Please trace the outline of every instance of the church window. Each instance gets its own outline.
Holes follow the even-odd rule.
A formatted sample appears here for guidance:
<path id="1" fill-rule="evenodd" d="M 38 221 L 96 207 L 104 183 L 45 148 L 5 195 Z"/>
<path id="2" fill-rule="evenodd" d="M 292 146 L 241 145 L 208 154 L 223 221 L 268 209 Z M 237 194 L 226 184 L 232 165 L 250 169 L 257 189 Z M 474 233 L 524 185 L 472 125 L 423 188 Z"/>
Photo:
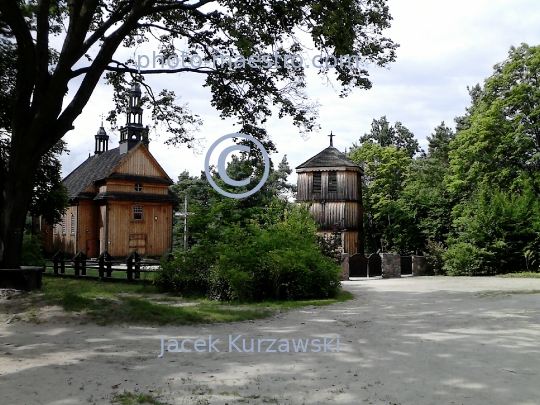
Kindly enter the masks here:
<path id="1" fill-rule="evenodd" d="M 73 213 L 71 214 L 70 223 L 70 229 L 71 235 L 75 235 L 75 217 Z"/>
<path id="2" fill-rule="evenodd" d="M 143 211 L 142 206 L 134 206 L 133 211 L 133 219 L 136 220 L 141 220 L 143 219 L 142 215 Z"/>
<path id="3" fill-rule="evenodd" d="M 66 235 L 66 230 L 67 232 L 66 225 L 66 218 L 65 215 L 62 219 L 61 225 L 62 227 L 62 234 L 65 235 Z"/>
<path id="4" fill-rule="evenodd" d="M 58 224 L 54 224 L 53 227 L 53 234 L 57 235 L 58 233 Z"/>
<path id="5" fill-rule="evenodd" d="M 315 193 L 319 193 L 322 191 L 321 186 L 321 173 L 319 172 L 314 172 L 313 175 L 313 192 Z"/>
<path id="6" fill-rule="evenodd" d="M 135 185 L 135 191 L 140 192 L 141 192 L 143 188 L 142 185 L 143 184 L 137 183 Z"/>
<path id="7" fill-rule="evenodd" d="M 328 172 L 328 192 L 337 192 L 337 172 L 335 171 L 332 171 Z"/>

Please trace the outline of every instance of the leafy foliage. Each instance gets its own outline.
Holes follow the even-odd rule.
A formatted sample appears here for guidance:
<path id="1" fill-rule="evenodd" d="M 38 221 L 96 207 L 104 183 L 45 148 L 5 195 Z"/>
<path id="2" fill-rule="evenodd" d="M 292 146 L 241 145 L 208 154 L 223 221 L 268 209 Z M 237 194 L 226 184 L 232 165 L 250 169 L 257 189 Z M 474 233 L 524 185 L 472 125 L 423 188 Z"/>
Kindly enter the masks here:
<path id="1" fill-rule="evenodd" d="M 458 132 L 450 153 L 450 162 L 452 169 L 449 183 L 450 189 L 462 199 L 466 199 L 482 184 L 499 186 L 509 190 L 517 191 L 522 190 L 525 182 L 530 182 L 536 194 L 540 196 L 540 91 L 538 87 L 537 77 L 540 72 L 540 47 L 532 47 L 525 44 L 517 48 L 511 47 L 507 60 L 495 66 L 493 75 L 486 80 L 482 90 L 475 89 L 473 104 L 465 121 L 464 129 Z"/>
<path id="2" fill-rule="evenodd" d="M 468 88 L 472 102 L 462 117 L 456 117 L 456 134 L 442 122 L 428 138 L 428 151 L 407 162 L 398 156 L 396 151 L 405 150 L 406 135 L 401 142 L 396 140 L 396 130 L 390 126 L 385 117 L 373 122 L 371 132 L 361 138 L 362 145 L 351 150 L 351 158 L 363 165 L 366 174 L 363 186 L 365 212 L 364 221 L 367 243 L 373 250 L 386 247 L 398 252 L 413 251 L 424 253 L 436 274 L 463 275 L 487 275 L 539 270 L 540 220 L 539 200 L 540 192 L 540 96 L 537 77 L 540 72 L 540 46 L 533 47 L 523 44 L 519 47 L 511 47 L 507 59 L 495 66 L 493 74 L 482 84 Z M 395 149 L 384 150 L 393 144 Z"/>
<path id="3" fill-rule="evenodd" d="M 540 205 L 532 190 L 528 188 L 519 194 L 483 187 L 474 196 L 464 209 L 460 217 L 456 219 L 454 224 L 458 236 L 450 239 L 449 249 L 445 256 L 445 268 L 451 275 L 488 275 L 502 273 L 518 272 L 527 268 L 526 260 L 530 262 L 535 262 L 539 259 L 540 229 Z"/>
<path id="4" fill-rule="evenodd" d="M 174 260 L 165 264 L 158 280 L 158 286 L 185 295 L 202 295 L 222 300 L 259 301 L 271 299 L 303 299 L 336 297 L 340 285 L 339 278 L 340 268 L 330 258 L 323 256 L 315 237 L 316 225 L 306 207 L 296 207 L 286 211 L 282 220 L 269 226 L 263 227 L 255 222 L 242 226 L 237 223 L 220 228 L 220 237 L 211 252 L 197 245 L 188 251 L 176 251 Z"/>
<path id="5" fill-rule="evenodd" d="M 390 251 L 401 252 L 407 251 L 410 226 L 412 219 L 399 200 L 408 169 L 413 161 L 405 149 L 397 149 L 394 145 L 384 146 L 370 142 L 366 142 L 360 146 L 356 147 L 349 152 L 349 158 L 363 167 L 364 174 L 362 178 L 362 191 L 364 210 L 364 231 L 366 235 L 366 249 L 375 252 L 379 250 L 386 252 Z"/>
<path id="6" fill-rule="evenodd" d="M 414 134 L 409 130 L 399 121 L 392 126 L 387 119 L 385 115 L 378 120 L 374 119 L 372 123 L 370 132 L 363 135 L 359 140 L 361 144 L 368 142 L 372 142 L 384 147 L 393 145 L 397 149 L 404 149 L 411 158 L 418 152 L 421 152 L 418 142 L 414 137 Z"/>
<path id="7" fill-rule="evenodd" d="M 189 232 L 188 250 L 183 249 L 184 219 L 179 220 L 175 227 L 175 246 L 174 260 L 164 264 L 157 281 L 161 288 L 186 296 L 205 296 L 213 299 L 251 301 L 333 297 L 338 292 L 340 267 L 336 265 L 335 251 L 319 241 L 315 233 L 317 228 L 306 207 L 298 207 L 288 201 L 286 197 L 295 190 L 286 180 L 291 171 L 285 157 L 274 171 L 273 164 L 268 179 L 259 192 L 245 198 L 233 199 L 222 196 L 211 187 L 203 173 L 198 177 L 191 177 L 186 171 L 180 175 L 178 181 L 171 189 L 180 201 L 187 197 L 190 203 L 188 216 Z M 228 175 L 236 181 L 254 175 L 254 183 L 258 183 L 259 163 L 247 155 L 233 156 L 227 168 Z M 227 188 L 216 172 L 213 177 L 220 187 Z M 242 188 L 237 188 L 234 192 L 243 192 Z"/>
<path id="8" fill-rule="evenodd" d="M 42 243 L 41 239 L 39 237 L 32 235 L 24 235 L 23 246 L 22 265 L 29 266 L 41 266 L 45 265 L 45 260 L 41 253 Z"/>

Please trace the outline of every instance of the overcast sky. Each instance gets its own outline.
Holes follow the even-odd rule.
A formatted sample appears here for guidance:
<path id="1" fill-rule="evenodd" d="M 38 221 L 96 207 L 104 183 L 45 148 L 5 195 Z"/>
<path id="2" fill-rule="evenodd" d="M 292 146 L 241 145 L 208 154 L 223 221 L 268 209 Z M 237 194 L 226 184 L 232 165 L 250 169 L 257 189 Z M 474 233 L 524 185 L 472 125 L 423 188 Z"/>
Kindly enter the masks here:
<path id="1" fill-rule="evenodd" d="M 348 98 L 340 99 L 337 90 L 322 83 L 313 70 L 308 73 L 308 91 L 311 97 L 320 103 L 320 131 L 303 140 L 290 120 L 271 117 L 266 127 L 280 153 L 270 156 L 276 163 L 286 154 L 292 169 L 328 146 L 330 130 L 337 135 L 333 143 L 340 151 L 350 147 L 360 136 L 369 131 L 372 120 L 386 115 L 390 122 L 400 121 L 415 134 L 422 147 L 426 146 L 426 138 L 441 121 L 454 128 L 454 117 L 462 115 L 471 102 L 466 88 L 481 82 L 493 73 L 493 65 L 504 60 L 510 47 L 526 43 L 533 45 L 540 45 L 540 3 L 536 0 L 388 0 L 393 19 L 392 28 L 384 33 L 400 46 L 397 51 L 397 60 L 387 69 L 370 67 L 370 74 L 373 85 L 371 90 L 355 90 Z M 150 150 L 174 181 L 184 169 L 197 176 L 203 170 L 205 152 L 216 139 L 223 135 L 236 131 L 232 121 L 222 121 L 210 105 L 211 97 L 208 88 L 202 88 L 202 79 L 193 74 L 158 77 L 152 83 L 175 91 L 192 110 L 203 118 L 204 124 L 198 135 L 202 142 L 197 155 L 185 147 L 176 148 L 163 145 L 168 134 L 151 134 Z M 101 114 L 113 109 L 112 89 L 101 83 L 80 118 L 75 121 L 75 129 L 65 136 L 71 154 L 62 157 L 63 175 L 67 175 L 94 151 L 94 135 L 99 127 Z M 110 137 L 110 149 L 118 146 L 118 135 L 105 125 Z M 142 121 L 146 124 L 151 124 L 147 110 Z M 289 180 L 296 181 L 295 174 Z"/>

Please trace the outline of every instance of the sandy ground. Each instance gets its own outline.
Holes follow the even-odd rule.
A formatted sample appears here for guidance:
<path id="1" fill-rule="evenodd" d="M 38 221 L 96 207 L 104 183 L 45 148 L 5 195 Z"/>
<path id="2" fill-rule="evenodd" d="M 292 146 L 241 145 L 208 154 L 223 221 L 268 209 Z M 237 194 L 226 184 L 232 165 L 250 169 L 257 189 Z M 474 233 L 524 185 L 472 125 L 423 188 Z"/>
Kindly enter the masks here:
<path id="1" fill-rule="evenodd" d="M 163 402 L 171 404 L 360 404 L 413 405 L 476 404 L 527 405 L 540 404 L 540 294 L 525 293 L 540 289 L 540 279 L 462 278 L 438 278 L 424 277 L 387 280 L 367 280 L 344 282 L 344 288 L 356 295 L 355 300 L 327 307 L 305 308 L 261 321 L 188 327 L 103 327 L 64 321 L 54 317 L 40 324 L 19 320 L 0 324 L 0 405 L 41 404 L 108 404 L 114 393 L 152 391 Z M 244 338 L 248 347 L 253 339 L 281 339 L 311 339 L 340 337 L 340 352 L 266 353 L 266 342 L 262 342 L 261 353 L 228 352 L 228 336 Z M 187 338 L 221 339 L 216 346 L 220 352 L 166 352 L 160 359 L 161 335 L 179 342 Z M 330 347 L 337 351 L 335 341 Z"/>

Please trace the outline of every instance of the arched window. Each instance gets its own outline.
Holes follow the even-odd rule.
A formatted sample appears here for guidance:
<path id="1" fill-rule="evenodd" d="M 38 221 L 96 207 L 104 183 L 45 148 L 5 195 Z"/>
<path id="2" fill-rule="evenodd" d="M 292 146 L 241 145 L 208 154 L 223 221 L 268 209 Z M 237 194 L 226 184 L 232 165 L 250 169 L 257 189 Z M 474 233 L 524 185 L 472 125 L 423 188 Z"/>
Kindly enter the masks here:
<path id="1" fill-rule="evenodd" d="M 66 219 L 65 214 L 62 219 L 61 225 L 62 227 L 62 234 L 65 235 L 66 235 L 67 230 L 66 227 Z"/>
<path id="2" fill-rule="evenodd" d="M 75 217 L 73 213 L 71 213 L 70 224 L 70 231 L 71 235 L 75 235 Z"/>
<path id="3" fill-rule="evenodd" d="M 142 206 L 134 206 L 133 209 L 133 219 L 136 220 L 142 220 L 143 218 L 143 210 Z"/>

